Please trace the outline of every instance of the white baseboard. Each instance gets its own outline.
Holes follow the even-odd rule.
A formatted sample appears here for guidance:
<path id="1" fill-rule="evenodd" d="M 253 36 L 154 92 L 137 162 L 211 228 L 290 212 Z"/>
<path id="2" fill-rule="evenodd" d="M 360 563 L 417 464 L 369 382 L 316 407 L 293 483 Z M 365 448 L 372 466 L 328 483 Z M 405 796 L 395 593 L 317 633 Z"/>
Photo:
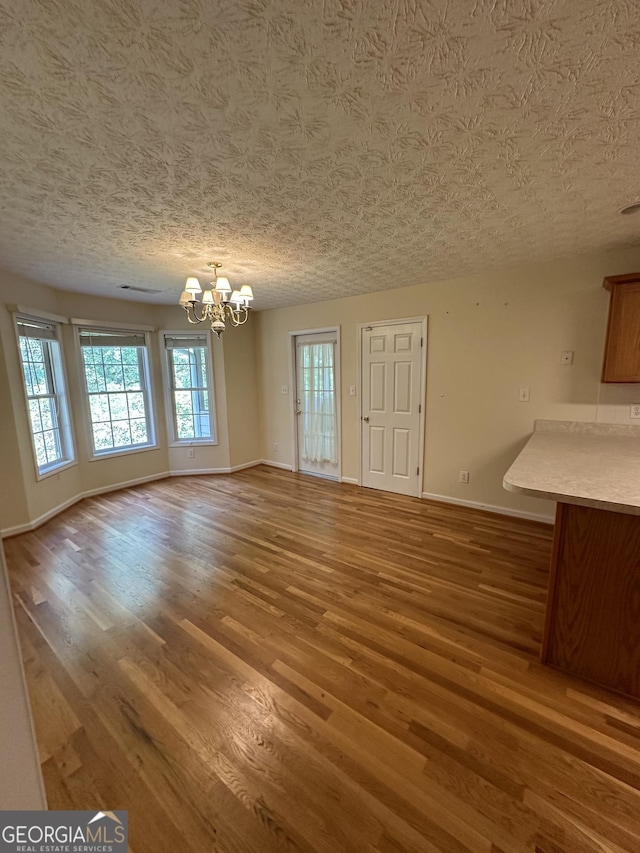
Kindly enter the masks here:
<path id="1" fill-rule="evenodd" d="M 166 478 L 170 476 L 170 472 L 162 472 L 108 486 L 101 487 L 83 492 L 78 499 L 88 498 L 131 487 Z"/>
<path id="2" fill-rule="evenodd" d="M 6 538 L 34 530 L 49 520 L 85 498 L 96 496 L 169 477 L 182 476 L 232 473 L 261 464 L 280 469 L 291 471 L 293 467 L 289 464 L 263 459 L 231 467 L 220 468 L 173 470 L 102 487 L 82 492 L 53 508 L 32 521 L 0 530 L 0 538 Z M 461 499 L 455 499 L 444 495 L 422 492 L 421 498 L 440 502 L 469 507 L 486 511 L 550 524 L 554 524 L 554 516 L 527 512 L 510 508 Z M 358 486 L 357 479 L 342 477 L 341 482 Z"/>
<path id="3" fill-rule="evenodd" d="M 456 505 L 464 506 L 485 511 L 550 524 L 554 524 L 555 519 L 553 515 L 540 514 L 494 505 L 473 501 L 461 499 L 456 499 L 446 496 L 432 493 L 422 492 L 421 498 Z"/>
<path id="4" fill-rule="evenodd" d="M 79 493 L 29 522 L 0 530 L 0 538 L 5 538 L 34 530 L 55 516 L 61 513 L 75 504 L 86 498 L 95 496 L 165 478 L 170 475 L 166 472 L 156 474 L 90 490 Z"/>
<path id="5" fill-rule="evenodd" d="M 235 466 L 223 468 L 175 470 L 160 472 L 155 474 L 89 490 L 79 493 L 33 520 L 29 522 L 0 530 L 0 539 L 18 535 L 35 529 L 75 504 L 86 498 L 97 496 L 170 477 L 207 474 L 231 473 L 261 464 L 259 460 Z"/>
<path id="6" fill-rule="evenodd" d="M 256 460 L 251 462 L 238 465 L 231 467 L 207 468 L 189 469 L 171 469 L 167 476 L 173 477 L 178 476 L 198 475 L 221 474 L 233 473 L 242 470 L 261 464 L 261 460 Z"/>
<path id="7" fill-rule="evenodd" d="M 263 464 L 268 466 L 290 471 L 294 470 L 293 469 L 293 465 L 284 463 L 263 459 L 261 459 L 259 464 Z"/>
<path id="8" fill-rule="evenodd" d="M 234 466 L 229 469 L 230 474 L 234 472 L 250 468 L 262 464 L 262 460 L 255 460 L 250 462 Z"/>
<path id="9" fill-rule="evenodd" d="M 62 512 L 83 499 L 84 495 L 81 493 L 73 497 L 43 514 L 33 521 L 0 530 L 0 538 L 6 538 L 33 530 L 45 523 L 56 515 Z"/>

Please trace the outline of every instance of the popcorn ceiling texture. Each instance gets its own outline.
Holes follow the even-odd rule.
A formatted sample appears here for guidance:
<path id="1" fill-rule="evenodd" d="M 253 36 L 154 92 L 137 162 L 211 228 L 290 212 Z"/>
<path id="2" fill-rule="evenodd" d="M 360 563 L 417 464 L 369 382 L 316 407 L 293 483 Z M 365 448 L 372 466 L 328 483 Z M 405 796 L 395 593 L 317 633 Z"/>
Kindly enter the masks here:
<path id="1" fill-rule="evenodd" d="M 325 299 L 582 252 L 638 244 L 640 219 L 619 216 L 618 208 L 640 197 L 640 76 L 640 4 L 631 0 L 324 0 L 0 0 L 0 266 L 61 288 L 134 299 L 146 298 L 116 289 L 121 284 L 160 289 L 149 301 L 174 302 L 188 274 L 207 280 L 206 260 L 221 260 L 232 284 L 250 283 L 257 292 L 257 308 Z"/>

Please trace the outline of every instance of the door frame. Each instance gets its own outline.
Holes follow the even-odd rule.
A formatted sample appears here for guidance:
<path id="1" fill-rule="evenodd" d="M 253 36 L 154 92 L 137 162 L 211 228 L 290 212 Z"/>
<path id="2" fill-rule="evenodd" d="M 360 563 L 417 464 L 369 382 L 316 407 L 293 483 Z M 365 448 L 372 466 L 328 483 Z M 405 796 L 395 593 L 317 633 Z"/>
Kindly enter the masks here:
<path id="1" fill-rule="evenodd" d="M 419 415 L 419 436 L 418 462 L 420 470 L 418 485 L 417 497 L 421 498 L 423 493 L 424 481 L 425 436 L 426 432 L 426 383 L 428 334 L 428 314 L 416 317 L 388 319 L 357 324 L 357 360 L 358 396 L 358 485 L 362 487 L 362 392 L 363 388 L 362 359 L 363 331 L 377 327 L 399 325 L 409 323 L 420 323 L 423 343 L 421 349 L 422 355 L 420 365 L 421 372 L 420 387 L 420 397 L 422 404 L 422 409 Z"/>
<path id="2" fill-rule="evenodd" d="M 334 356 L 334 369 L 336 408 L 336 436 L 338 455 L 337 482 L 342 482 L 342 451 L 341 428 L 341 329 L 340 325 L 324 327 L 289 331 L 289 361 L 290 417 L 292 436 L 293 457 L 292 462 L 292 471 L 297 473 L 299 469 L 298 460 L 299 456 L 297 419 L 296 412 L 296 390 L 297 384 L 296 361 L 296 337 L 317 334 L 336 334 L 336 342 Z M 322 475 L 309 474 L 310 476 L 317 476 L 322 479 Z"/>

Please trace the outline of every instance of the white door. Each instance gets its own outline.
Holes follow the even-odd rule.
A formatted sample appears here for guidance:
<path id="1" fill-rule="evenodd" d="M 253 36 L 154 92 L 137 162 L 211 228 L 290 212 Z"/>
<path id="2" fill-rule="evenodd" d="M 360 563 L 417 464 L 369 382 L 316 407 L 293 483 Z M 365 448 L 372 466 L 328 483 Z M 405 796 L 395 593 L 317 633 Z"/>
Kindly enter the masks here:
<path id="1" fill-rule="evenodd" d="M 337 336 L 335 332 L 295 336 L 296 379 L 296 406 L 298 470 L 303 473 L 319 475 L 336 479 L 339 471 L 338 420 L 336 388 L 336 358 Z"/>
<path id="2" fill-rule="evenodd" d="M 422 341 L 423 329 L 421 321 L 368 327 L 362 330 L 362 422 L 362 482 L 364 486 L 415 496 L 421 494 L 419 466 L 420 454 L 419 441 L 420 437 L 422 370 Z"/>

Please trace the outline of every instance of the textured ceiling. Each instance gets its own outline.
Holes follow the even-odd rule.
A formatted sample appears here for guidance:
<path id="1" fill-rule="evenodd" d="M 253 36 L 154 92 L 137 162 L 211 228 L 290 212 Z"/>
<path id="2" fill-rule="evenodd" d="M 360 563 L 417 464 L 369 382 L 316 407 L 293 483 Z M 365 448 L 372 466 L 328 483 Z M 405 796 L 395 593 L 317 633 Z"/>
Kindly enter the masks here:
<path id="1" fill-rule="evenodd" d="M 61 288 L 144 300 L 117 288 L 123 284 L 162 290 L 148 301 L 174 302 L 187 274 L 206 276 L 206 260 L 221 260 L 232 284 L 251 283 L 257 295 L 256 308 L 331 298 L 579 252 L 639 243 L 640 218 L 619 216 L 619 207 L 640 197 L 640 3 L 623 0 L 271 0 L 0 0 L 0 266 Z"/>

